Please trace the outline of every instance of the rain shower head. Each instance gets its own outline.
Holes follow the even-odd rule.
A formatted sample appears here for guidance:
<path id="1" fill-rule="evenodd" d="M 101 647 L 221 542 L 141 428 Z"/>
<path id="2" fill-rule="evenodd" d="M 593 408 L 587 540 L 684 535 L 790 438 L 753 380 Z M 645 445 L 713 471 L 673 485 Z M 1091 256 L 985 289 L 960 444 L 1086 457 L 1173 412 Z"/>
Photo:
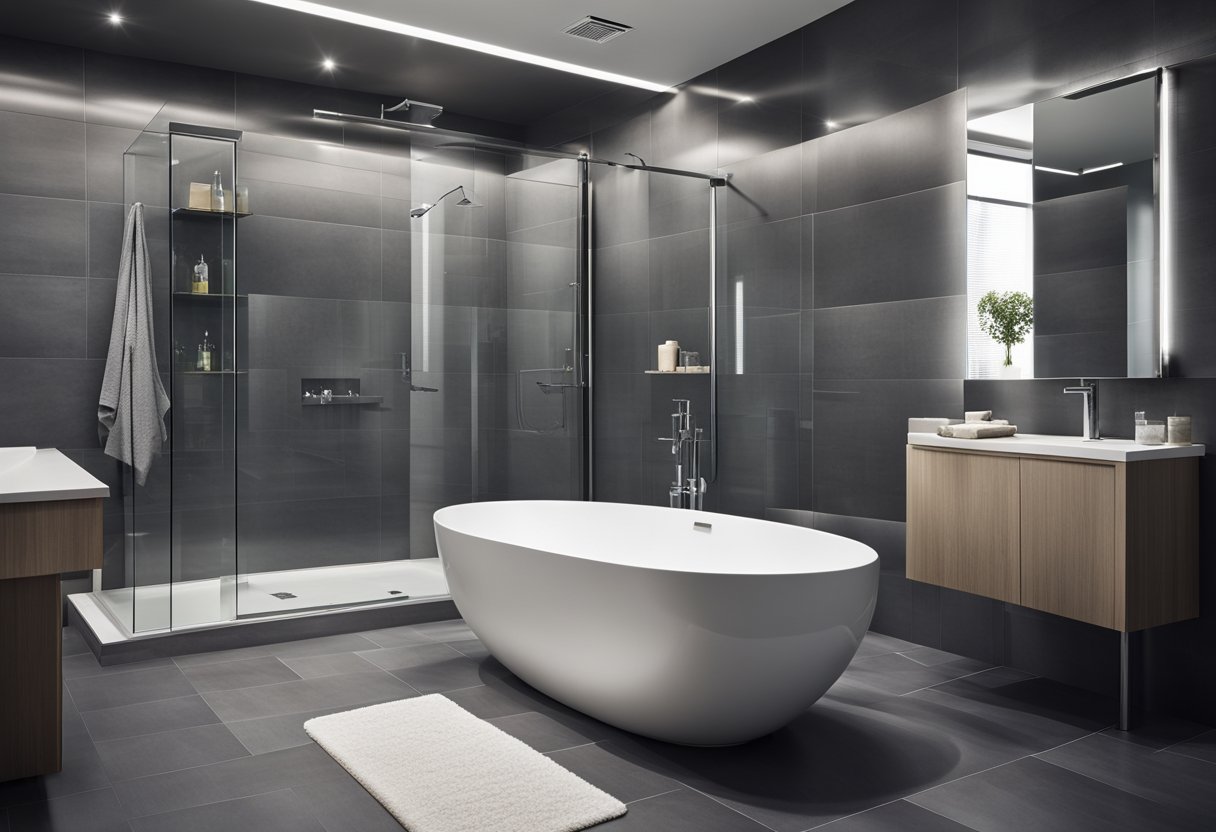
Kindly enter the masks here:
<path id="1" fill-rule="evenodd" d="M 462 185 L 454 188 L 448 191 L 442 195 L 432 203 L 423 203 L 411 210 L 410 214 L 411 218 L 418 218 L 424 215 L 439 204 L 443 199 L 452 194 L 459 192 L 461 197 L 456 204 L 460 206 L 469 207 L 482 207 L 481 204 L 472 199 Z"/>

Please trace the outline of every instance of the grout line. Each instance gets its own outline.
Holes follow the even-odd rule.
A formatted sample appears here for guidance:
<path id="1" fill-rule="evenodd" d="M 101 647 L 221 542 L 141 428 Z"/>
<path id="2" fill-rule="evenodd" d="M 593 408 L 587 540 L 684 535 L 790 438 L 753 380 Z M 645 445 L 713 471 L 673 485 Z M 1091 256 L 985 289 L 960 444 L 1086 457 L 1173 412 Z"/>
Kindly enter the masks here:
<path id="1" fill-rule="evenodd" d="M 631 806 L 649 800 L 682 791 L 683 789 L 678 788 L 662 792 L 658 794 L 636 799 L 625 803 L 626 806 Z"/>
<path id="2" fill-rule="evenodd" d="M 778 832 L 774 828 L 745 813 L 739 809 L 728 804 L 716 797 L 679 780 L 675 780 L 689 790 L 711 800 L 721 806 L 747 819 L 747 820 L 773 832 Z"/>
<path id="3" fill-rule="evenodd" d="M 942 685 L 981 674 L 989 671 L 995 669 L 994 667 L 988 667 L 980 670 L 943 680 L 921 688 L 898 695 L 905 696 L 915 693 L 935 688 Z"/>
<path id="4" fill-rule="evenodd" d="M 1206 727 L 1201 729 L 1198 733 L 1186 738 L 1170 744 L 1156 750 L 1154 753 L 1158 753 L 1171 750 L 1177 746 L 1195 739 L 1208 733 L 1211 733 L 1215 730 Z"/>
<path id="5" fill-rule="evenodd" d="M 542 752 L 546 756 L 553 754 L 591 746 L 597 746 L 600 741 L 590 741 L 559 749 L 554 749 L 550 751 Z M 510 716 L 517 716 L 515 715 L 507 715 Z M 484 720 L 488 722 L 490 720 Z"/>
<path id="6" fill-rule="evenodd" d="M 1209 765 L 1216 765 L 1216 762 L 1208 760 L 1188 754 L 1182 752 L 1170 750 L 1168 753 L 1178 756 L 1208 764 Z"/>

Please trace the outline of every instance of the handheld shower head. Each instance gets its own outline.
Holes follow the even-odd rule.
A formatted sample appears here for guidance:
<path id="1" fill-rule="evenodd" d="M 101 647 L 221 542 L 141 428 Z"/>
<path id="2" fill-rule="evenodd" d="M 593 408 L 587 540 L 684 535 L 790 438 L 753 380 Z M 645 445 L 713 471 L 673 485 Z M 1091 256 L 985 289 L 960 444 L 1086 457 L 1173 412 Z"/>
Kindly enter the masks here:
<path id="1" fill-rule="evenodd" d="M 418 218 L 423 216 L 437 205 L 445 198 L 454 193 L 459 192 L 461 197 L 456 204 L 465 207 L 482 207 L 481 203 L 474 201 L 466 191 L 463 185 L 459 185 L 443 194 L 433 203 L 423 203 L 410 211 L 411 218 Z"/>

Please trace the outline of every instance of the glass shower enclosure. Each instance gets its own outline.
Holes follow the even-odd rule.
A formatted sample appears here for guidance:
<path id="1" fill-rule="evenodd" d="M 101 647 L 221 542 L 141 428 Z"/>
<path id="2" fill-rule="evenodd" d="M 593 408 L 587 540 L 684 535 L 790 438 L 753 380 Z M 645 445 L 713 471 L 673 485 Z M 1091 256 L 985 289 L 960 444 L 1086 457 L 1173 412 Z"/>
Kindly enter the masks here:
<path id="1" fill-rule="evenodd" d="M 120 629 L 134 636 L 367 605 L 416 603 L 448 596 L 435 547 L 431 515 L 445 504 L 497 499 L 581 499 L 587 494 L 587 177 L 585 161 L 539 157 L 438 136 L 362 137 L 357 130 L 340 131 L 335 142 L 178 123 L 162 115 L 153 121 L 123 155 L 126 203 L 143 202 L 151 257 L 157 359 L 171 403 L 168 439 L 142 487 L 123 469 L 123 546 L 109 554 L 92 596 Z"/>

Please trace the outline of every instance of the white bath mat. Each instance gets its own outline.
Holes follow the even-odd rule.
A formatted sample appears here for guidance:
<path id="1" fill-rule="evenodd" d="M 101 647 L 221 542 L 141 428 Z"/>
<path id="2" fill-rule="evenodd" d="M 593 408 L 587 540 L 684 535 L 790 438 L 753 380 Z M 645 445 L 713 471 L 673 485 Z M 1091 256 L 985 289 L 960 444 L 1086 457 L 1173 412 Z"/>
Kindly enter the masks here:
<path id="1" fill-rule="evenodd" d="M 427 695 L 315 718 L 304 723 L 305 731 L 412 832 L 573 832 L 625 814 L 627 806 L 518 740 L 474 716 L 441 695 Z"/>

